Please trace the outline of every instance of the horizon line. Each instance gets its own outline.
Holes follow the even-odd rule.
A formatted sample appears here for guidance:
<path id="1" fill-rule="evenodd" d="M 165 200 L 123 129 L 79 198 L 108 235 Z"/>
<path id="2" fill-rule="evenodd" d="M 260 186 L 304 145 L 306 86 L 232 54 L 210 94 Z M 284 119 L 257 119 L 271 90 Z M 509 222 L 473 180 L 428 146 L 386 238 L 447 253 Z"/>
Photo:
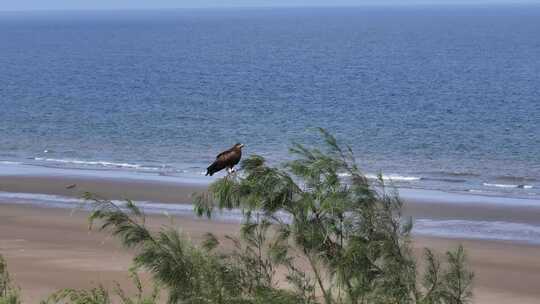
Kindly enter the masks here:
<path id="1" fill-rule="evenodd" d="M 464 2 L 456 3 L 446 2 L 436 3 L 430 2 L 408 3 L 367 3 L 351 5 L 335 5 L 331 4 L 307 5 L 289 5 L 257 6 L 195 6 L 173 7 L 115 7 L 71 8 L 46 8 L 24 9 L 0 9 L 0 13 L 51 12 L 93 12 L 120 11 L 153 11 L 176 10 L 244 10 L 267 9 L 319 9 L 326 8 L 330 9 L 335 8 L 372 8 L 376 7 L 385 8 L 401 8 L 424 7 L 479 7 L 483 8 L 498 7 L 506 7 L 511 6 L 515 7 L 524 6 L 536 6 L 540 7 L 540 2 L 523 1 L 515 2 L 497 2 L 488 2 L 478 3 Z"/>

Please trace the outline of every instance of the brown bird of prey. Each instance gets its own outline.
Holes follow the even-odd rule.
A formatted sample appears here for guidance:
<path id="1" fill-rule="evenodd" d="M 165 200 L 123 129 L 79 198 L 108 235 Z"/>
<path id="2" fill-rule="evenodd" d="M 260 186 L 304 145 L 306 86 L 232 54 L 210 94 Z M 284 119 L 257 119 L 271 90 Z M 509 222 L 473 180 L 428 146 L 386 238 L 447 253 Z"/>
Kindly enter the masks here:
<path id="1" fill-rule="evenodd" d="M 234 172 L 233 167 L 238 164 L 241 158 L 242 154 L 242 149 L 245 145 L 238 143 L 231 148 L 217 155 L 216 159 L 207 169 L 206 176 L 210 175 L 211 177 L 215 173 L 227 167 L 228 174 Z"/>

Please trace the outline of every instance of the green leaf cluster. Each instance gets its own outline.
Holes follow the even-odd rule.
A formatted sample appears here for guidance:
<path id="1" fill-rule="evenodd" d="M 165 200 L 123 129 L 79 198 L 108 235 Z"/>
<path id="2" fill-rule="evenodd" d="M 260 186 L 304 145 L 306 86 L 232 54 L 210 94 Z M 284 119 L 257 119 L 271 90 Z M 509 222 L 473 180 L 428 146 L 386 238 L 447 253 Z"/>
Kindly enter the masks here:
<path id="1" fill-rule="evenodd" d="M 243 229 L 254 233 L 242 234 L 242 242 L 247 248 L 235 254 L 244 257 L 251 257 L 255 251 L 257 260 L 250 260 L 247 264 L 255 264 L 249 269 L 260 269 L 253 274 L 267 282 L 274 281 L 275 272 L 270 271 L 279 265 L 288 269 L 287 281 L 303 302 L 344 303 L 466 303 L 471 297 L 472 273 L 466 269 L 463 251 L 461 247 L 447 255 L 448 269 L 443 271 L 436 256 L 429 251 L 425 258 L 431 271 L 418 279 L 417 262 L 412 254 L 411 241 L 412 219 L 402 216 L 403 204 L 392 185 L 387 186 L 381 176 L 375 183 L 369 181 L 359 169 L 351 148 L 340 145 L 334 137 L 320 128 L 322 143 L 319 147 L 308 147 L 295 143 L 289 152 L 296 158 L 280 167 L 270 167 L 262 156 L 252 156 L 242 162 L 241 169 L 242 175 L 230 175 L 212 184 L 209 193 L 196 196 L 196 211 L 198 215 L 211 217 L 216 210 L 238 208 L 244 213 Z M 306 272 L 300 271 L 298 267 L 303 262 L 308 265 Z M 258 242 L 253 242 L 254 234 Z M 277 252 L 278 259 L 273 259 Z"/>
<path id="2" fill-rule="evenodd" d="M 14 287 L 12 284 L 9 273 L 7 268 L 7 264 L 5 260 L 1 254 L 0 256 L 0 304 L 20 304 L 21 302 L 20 292 L 19 292 L 18 288 Z"/>
<path id="3" fill-rule="evenodd" d="M 133 283 L 136 288 L 136 294 L 130 297 L 116 281 L 114 290 L 112 294 L 102 285 L 89 289 L 62 289 L 49 296 L 47 300 L 41 302 L 41 304 L 108 304 L 112 303 L 131 304 L 157 304 L 159 300 L 160 290 L 157 284 L 154 284 L 151 294 L 145 295 L 142 282 L 137 272 L 133 269 L 130 269 L 130 275 Z M 119 299 L 115 302 L 115 297 Z"/>
<path id="4" fill-rule="evenodd" d="M 203 245 L 199 246 L 194 244 L 176 228 L 172 226 L 166 226 L 155 232 L 149 230 L 145 225 L 145 214 L 134 204 L 128 201 L 126 205 L 122 207 L 108 200 L 100 199 L 88 193 L 87 198 L 93 200 L 94 210 L 89 217 L 91 228 L 99 221 L 98 229 L 108 231 L 113 235 L 119 238 L 124 246 L 135 250 L 134 264 L 136 268 L 142 268 L 152 274 L 154 279 L 167 293 L 167 303 L 190 303 L 194 304 L 211 303 L 298 303 L 296 297 L 288 291 L 269 288 L 264 284 L 257 284 L 254 276 L 246 273 L 246 267 L 240 267 L 235 259 L 217 252 L 213 252 L 212 248 L 217 244 L 217 240 L 208 239 Z M 241 262 L 248 262 L 247 258 Z M 258 265 L 258 261 L 251 265 Z M 265 278 L 260 278 L 261 283 Z"/>

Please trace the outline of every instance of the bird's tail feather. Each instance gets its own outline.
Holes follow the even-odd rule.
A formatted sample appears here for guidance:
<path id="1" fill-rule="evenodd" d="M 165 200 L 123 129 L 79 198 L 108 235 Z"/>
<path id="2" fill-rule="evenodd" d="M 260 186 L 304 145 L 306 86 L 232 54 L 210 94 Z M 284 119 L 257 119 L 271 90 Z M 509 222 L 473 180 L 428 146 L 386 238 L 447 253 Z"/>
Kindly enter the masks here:
<path id="1" fill-rule="evenodd" d="M 216 170 L 217 165 L 215 164 L 217 163 L 214 163 L 208 167 L 205 176 L 208 176 L 209 175 L 211 176 L 216 172 L 220 170 Z"/>

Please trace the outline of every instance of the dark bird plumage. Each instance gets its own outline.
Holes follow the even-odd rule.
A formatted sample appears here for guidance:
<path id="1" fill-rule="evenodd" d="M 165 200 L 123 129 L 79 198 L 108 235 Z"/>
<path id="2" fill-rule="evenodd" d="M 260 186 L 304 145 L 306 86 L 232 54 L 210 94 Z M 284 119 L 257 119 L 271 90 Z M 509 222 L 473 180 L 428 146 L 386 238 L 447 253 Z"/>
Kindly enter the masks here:
<path id="1" fill-rule="evenodd" d="M 217 155 L 216 159 L 207 169 L 206 176 L 210 175 L 211 177 L 215 173 L 223 169 L 227 168 L 229 172 L 232 172 L 233 167 L 240 162 L 242 154 L 241 148 L 245 145 L 238 143 L 231 148 Z"/>

